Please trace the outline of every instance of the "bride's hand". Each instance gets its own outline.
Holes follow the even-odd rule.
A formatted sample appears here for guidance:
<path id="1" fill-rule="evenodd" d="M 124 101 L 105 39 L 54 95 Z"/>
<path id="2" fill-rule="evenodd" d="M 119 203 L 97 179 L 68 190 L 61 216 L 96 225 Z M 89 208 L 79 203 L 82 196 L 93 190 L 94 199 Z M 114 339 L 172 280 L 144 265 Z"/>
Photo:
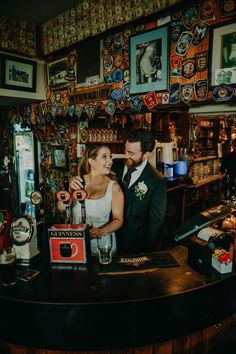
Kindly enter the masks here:
<path id="1" fill-rule="evenodd" d="M 101 238 L 102 236 L 103 234 L 104 236 L 104 232 L 101 228 L 95 227 L 91 227 L 93 228 L 89 229 L 90 238 L 93 239 Z"/>
<path id="2" fill-rule="evenodd" d="M 71 191 L 72 190 L 83 189 L 84 187 L 83 180 L 81 176 L 75 176 L 70 179 L 69 187 Z"/>

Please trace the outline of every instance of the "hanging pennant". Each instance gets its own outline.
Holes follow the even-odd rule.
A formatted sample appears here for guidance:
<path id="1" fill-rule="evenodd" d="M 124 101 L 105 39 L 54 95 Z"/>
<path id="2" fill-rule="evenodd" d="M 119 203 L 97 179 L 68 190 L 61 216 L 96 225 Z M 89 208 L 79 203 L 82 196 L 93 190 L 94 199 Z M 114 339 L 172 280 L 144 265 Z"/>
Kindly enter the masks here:
<path id="1" fill-rule="evenodd" d="M 195 75 L 196 73 L 196 63 L 195 58 L 189 58 L 182 61 L 182 69 L 181 73 L 183 78 L 189 79 Z"/>
<path id="2" fill-rule="evenodd" d="M 86 112 L 89 118 L 90 119 L 94 118 L 96 114 L 96 107 L 91 105 L 89 105 L 87 112 Z"/>
<path id="3" fill-rule="evenodd" d="M 123 129 L 127 121 L 126 116 L 123 114 L 120 119 L 120 123 L 122 124 L 122 127 Z"/>
<path id="4" fill-rule="evenodd" d="M 192 44 L 195 46 L 200 45 L 198 44 L 202 43 L 206 36 L 209 30 L 209 25 L 207 23 L 203 22 L 200 22 L 195 24 L 193 29 L 192 31 L 193 37 Z"/>
<path id="5" fill-rule="evenodd" d="M 113 83 L 113 78 L 111 73 L 107 73 L 104 77 L 104 81 L 106 85 L 107 84 Z"/>
<path id="6" fill-rule="evenodd" d="M 134 96 L 133 95 L 130 99 L 130 105 L 131 111 L 138 112 L 140 112 L 142 108 L 143 102 L 142 96 L 138 95 Z"/>
<path id="7" fill-rule="evenodd" d="M 50 97 L 50 101 L 51 103 L 55 103 L 56 99 L 55 93 L 52 91 L 51 90 Z"/>
<path id="8" fill-rule="evenodd" d="M 197 53 L 195 57 L 196 59 L 196 70 L 199 71 L 203 71 L 207 69 L 208 65 L 208 51 L 204 51 L 206 52 L 198 53 Z"/>
<path id="9" fill-rule="evenodd" d="M 124 77 L 124 73 L 122 69 L 120 68 L 118 68 L 114 70 L 112 74 L 113 81 L 117 83 L 121 82 L 122 81 Z"/>
<path id="10" fill-rule="evenodd" d="M 187 52 L 192 42 L 193 38 L 193 36 L 191 32 L 190 32 L 184 31 L 186 32 L 182 32 L 180 37 L 176 45 L 175 50 L 176 54 L 182 56 L 184 56 Z"/>
<path id="11" fill-rule="evenodd" d="M 108 55 L 104 58 L 103 62 L 104 62 L 103 66 L 104 64 L 104 69 L 108 72 L 110 72 L 112 70 L 113 66 L 113 58 L 110 54 L 108 57 Z"/>
<path id="12" fill-rule="evenodd" d="M 89 136 L 88 131 L 86 129 L 82 129 L 80 130 L 80 134 L 79 139 L 80 137 L 80 143 L 87 143 Z"/>
<path id="13" fill-rule="evenodd" d="M 75 69 L 77 57 L 75 53 L 73 53 L 73 52 L 69 54 L 67 58 L 67 73 L 65 77 L 65 81 L 66 80 L 70 82 L 71 81 L 75 81 L 76 79 Z"/>
<path id="14" fill-rule="evenodd" d="M 193 8 L 188 8 L 184 10 L 183 9 L 182 18 L 183 23 L 187 29 L 190 29 L 193 25 L 197 19 L 199 10 L 198 7 L 191 7 Z"/>
<path id="15" fill-rule="evenodd" d="M 201 0 L 200 11 L 200 18 L 203 20 L 207 20 L 207 21 L 215 19 L 216 4 L 215 0 Z"/>
<path id="16" fill-rule="evenodd" d="M 56 118 L 57 112 L 57 105 L 56 104 L 52 104 L 50 108 L 51 118 L 54 119 Z"/>
<path id="17" fill-rule="evenodd" d="M 113 89 L 111 93 L 111 97 L 114 101 L 118 101 L 122 99 L 124 96 L 124 90 L 118 87 L 117 87 Z"/>
<path id="18" fill-rule="evenodd" d="M 162 104 L 169 104 L 169 100 L 170 94 L 168 93 L 163 93 L 162 96 Z"/>
<path id="19" fill-rule="evenodd" d="M 82 111 L 82 106 L 80 104 L 76 104 L 75 107 L 75 112 L 74 112 L 76 117 L 79 119 L 81 117 Z"/>
<path id="20" fill-rule="evenodd" d="M 170 58 L 170 73 L 171 77 L 181 77 L 182 62 L 183 58 L 174 54 L 172 54 Z"/>
<path id="21" fill-rule="evenodd" d="M 220 7 L 220 11 L 221 17 L 227 17 L 232 16 L 236 14 L 236 1 L 234 0 L 221 0 L 219 3 Z"/>
<path id="22" fill-rule="evenodd" d="M 172 22 L 177 21 L 181 19 L 182 14 L 181 10 L 173 12 L 171 14 L 171 20 Z"/>
<path id="23" fill-rule="evenodd" d="M 42 115 L 45 116 L 45 115 L 47 111 L 47 101 L 44 101 L 39 104 L 40 110 Z"/>
<path id="24" fill-rule="evenodd" d="M 117 102 L 118 106 L 118 107 L 120 110 L 124 110 L 125 106 L 126 108 L 126 103 L 125 99 L 122 98 L 122 99 Z"/>
<path id="25" fill-rule="evenodd" d="M 125 97 L 128 98 L 130 97 L 130 83 L 129 82 L 125 82 L 124 87 L 124 89 Z"/>
<path id="26" fill-rule="evenodd" d="M 146 106 L 150 109 L 151 109 L 157 105 L 158 103 L 157 96 L 155 92 L 150 92 L 146 94 L 143 98 L 143 100 Z"/>
<path id="27" fill-rule="evenodd" d="M 180 84 L 178 83 L 173 83 L 170 87 L 170 92 L 169 103 L 172 104 L 176 104 L 180 102 Z"/>
<path id="28" fill-rule="evenodd" d="M 32 104 L 31 106 L 30 119 L 31 124 L 34 125 L 37 123 L 36 114 L 36 104 Z"/>
<path id="29" fill-rule="evenodd" d="M 190 84 L 183 84 L 181 87 L 181 97 L 184 102 L 187 103 L 190 101 L 193 96 L 194 92 L 194 84 L 192 83 L 188 83 Z"/>
<path id="30" fill-rule="evenodd" d="M 232 87 L 228 85 L 222 84 L 218 86 L 216 86 L 213 90 L 212 95 L 213 99 L 217 102 L 222 102 L 229 101 L 232 97 L 234 91 Z"/>
<path id="31" fill-rule="evenodd" d="M 61 93 L 57 91 L 55 93 L 55 98 L 57 103 L 60 103 L 61 101 Z"/>
<path id="32" fill-rule="evenodd" d="M 197 80 L 195 83 L 194 88 L 195 94 L 197 101 L 205 101 L 207 96 L 208 90 L 208 79 L 204 79 L 206 80 Z"/>
<path id="33" fill-rule="evenodd" d="M 131 36 L 132 32 L 131 29 L 126 29 L 123 34 L 125 42 L 126 41 L 128 41 L 130 36 Z"/>
<path id="34" fill-rule="evenodd" d="M 123 61 L 123 56 L 120 54 L 118 54 L 114 56 L 114 64 L 116 67 L 120 67 L 122 65 Z"/>
<path id="35" fill-rule="evenodd" d="M 172 22 L 171 25 L 171 40 L 173 43 L 177 43 L 178 39 L 180 38 L 181 34 L 184 30 L 185 29 L 182 23 L 183 22 Z"/>
<path id="36" fill-rule="evenodd" d="M 124 44 L 123 33 L 121 32 L 113 35 L 113 39 L 114 49 L 113 48 L 114 55 L 119 54 L 123 53 L 122 52 L 122 48 Z M 122 9 L 121 6 L 120 9 Z"/>
<path id="37" fill-rule="evenodd" d="M 115 107 L 116 109 L 115 104 L 116 103 L 112 100 L 111 100 L 107 102 L 105 107 L 105 111 L 110 115 L 113 115 L 115 112 Z"/>
<path id="38" fill-rule="evenodd" d="M 68 116 L 71 118 L 73 118 L 75 110 L 75 104 L 74 106 L 73 104 L 69 106 L 68 112 Z"/>

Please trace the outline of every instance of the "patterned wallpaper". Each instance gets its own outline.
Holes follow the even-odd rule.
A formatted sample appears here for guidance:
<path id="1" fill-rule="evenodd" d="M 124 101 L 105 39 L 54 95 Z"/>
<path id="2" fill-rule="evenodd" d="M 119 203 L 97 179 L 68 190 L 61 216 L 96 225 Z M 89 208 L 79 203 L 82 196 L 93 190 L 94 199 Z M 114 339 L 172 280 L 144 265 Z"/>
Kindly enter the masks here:
<path id="1" fill-rule="evenodd" d="M 32 56 L 36 56 L 37 52 L 36 43 L 36 25 L 30 24 L 25 21 L 7 17 L 0 16 L 0 49 L 7 50 L 11 50 L 20 54 L 24 54 Z"/>
<path id="2" fill-rule="evenodd" d="M 106 0 L 83 0 L 81 3 L 56 17 L 41 25 L 41 42 L 43 55 L 47 55 L 53 52 L 76 43 L 92 36 L 102 33 L 111 28 L 134 20 L 138 18 L 147 16 L 163 9 L 181 2 L 182 0 Z"/>

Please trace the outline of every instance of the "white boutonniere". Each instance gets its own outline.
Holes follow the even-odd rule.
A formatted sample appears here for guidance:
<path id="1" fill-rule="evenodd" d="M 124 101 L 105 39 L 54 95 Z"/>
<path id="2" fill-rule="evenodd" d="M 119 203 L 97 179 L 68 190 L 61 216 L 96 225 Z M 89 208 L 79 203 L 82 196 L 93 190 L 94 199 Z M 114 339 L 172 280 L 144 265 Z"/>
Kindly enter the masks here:
<path id="1" fill-rule="evenodd" d="M 140 182 L 136 185 L 134 189 L 136 197 L 137 197 L 141 200 L 143 199 L 148 190 L 148 188 L 144 182 L 143 180 L 142 182 Z"/>

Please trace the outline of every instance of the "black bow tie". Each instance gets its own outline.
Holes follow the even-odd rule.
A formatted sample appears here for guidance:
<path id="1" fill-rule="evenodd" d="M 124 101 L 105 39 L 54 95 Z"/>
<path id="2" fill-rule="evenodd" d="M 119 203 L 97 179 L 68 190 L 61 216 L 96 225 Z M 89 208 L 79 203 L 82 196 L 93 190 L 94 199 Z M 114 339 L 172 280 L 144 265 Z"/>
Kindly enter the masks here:
<path id="1" fill-rule="evenodd" d="M 132 173 L 137 170 L 135 169 L 137 168 L 131 168 L 129 169 L 128 169 L 123 179 L 123 183 L 125 188 L 128 189 L 131 178 Z"/>

